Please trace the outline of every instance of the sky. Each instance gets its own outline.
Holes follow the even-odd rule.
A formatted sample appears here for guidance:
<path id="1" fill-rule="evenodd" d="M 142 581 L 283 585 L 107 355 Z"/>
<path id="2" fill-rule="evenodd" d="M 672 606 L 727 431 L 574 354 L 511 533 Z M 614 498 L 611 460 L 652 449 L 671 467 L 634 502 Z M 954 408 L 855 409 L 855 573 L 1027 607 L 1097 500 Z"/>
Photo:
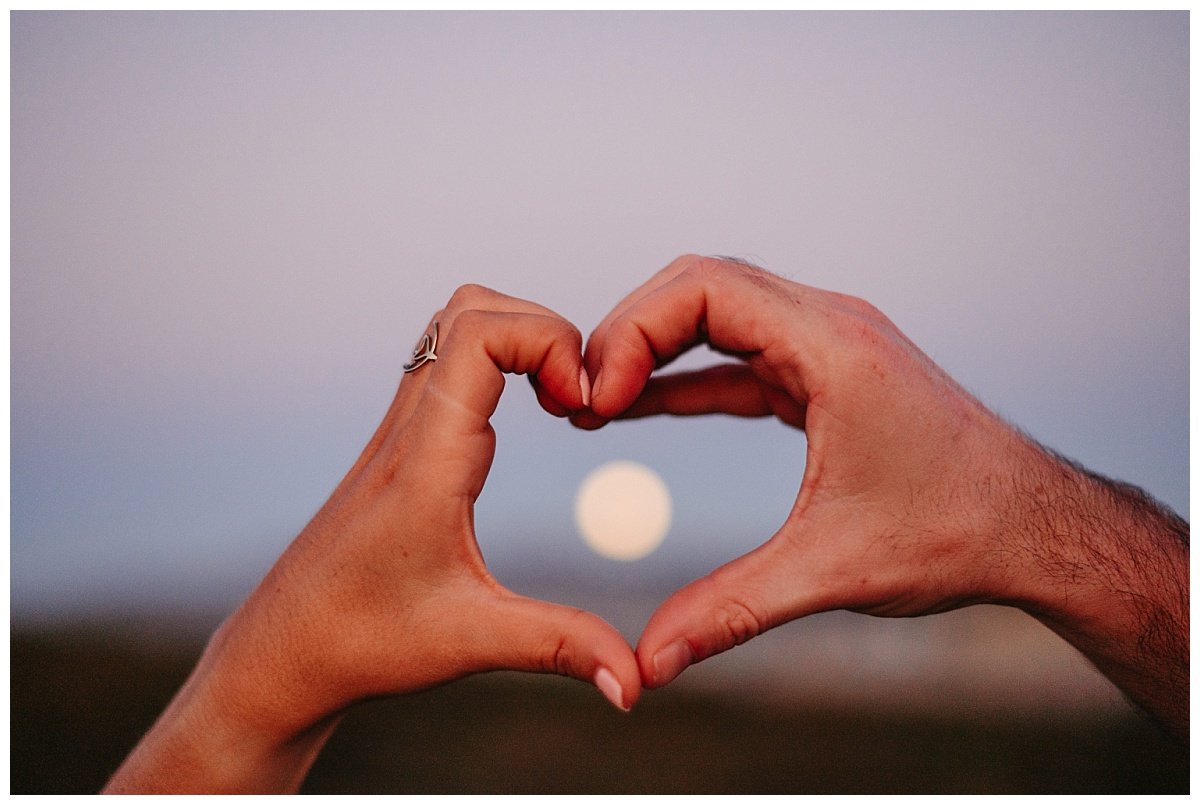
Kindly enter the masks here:
<path id="1" fill-rule="evenodd" d="M 502 13 L 15 13 L 11 17 L 11 600 L 14 620 L 104 611 L 226 606 L 243 596 L 332 491 L 384 413 L 421 327 L 459 285 L 473 281 L 550 306 L 588 332 L 620 298 L 681 253 L 739 255 L 798 282 L 866 297 L 976 396 L 1037 439 L 1101 472 L 1137 484 L 1188 517 L 1188 22 L 1187 13 Z M 526 383 L 512 380 L 495 418 L 498 453 L 476 514 L 481 548 L 500 580 L 513 585 L 596 584 L 613 594 L 668 589 L 761 543 L 784 521 L 804 467 L 804 436 L 772 420 L 639 420 L 584 434 L 542 413 Z M 640 562 L 618 563 L 589 553 L 571 519 L 576 486 L 593 467 L 611 459 L 635 459 L 660 473 L 673 494 L 674 520 L 661 549 Z M 698 367 L 712 358 L 701 350 L 681 363 Z"/>

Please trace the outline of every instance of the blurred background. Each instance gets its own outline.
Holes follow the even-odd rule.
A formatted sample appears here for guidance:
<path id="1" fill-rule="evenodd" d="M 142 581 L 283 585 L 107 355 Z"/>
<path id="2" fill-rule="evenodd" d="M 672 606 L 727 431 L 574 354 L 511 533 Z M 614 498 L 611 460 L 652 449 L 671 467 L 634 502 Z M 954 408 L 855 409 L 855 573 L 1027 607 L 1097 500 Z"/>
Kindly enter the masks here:
<path id="1" fill-rule="evenodd" d="M 15 13 L 11 17 L 11 761 L 14 792 L 96 790 L 174 692 L 214 626 L 242 599 L 342 477 L 381 418 L 420 330 L 458 285 L 473 281 L 548 305 L 588 332 L 624 294 L 682 252 L 737 255 L 800 282 L 868 298 L 969 390 L 1039 440 L 1101 472 L 1138 485 L 1187 518 L 1188 502 L 1188 17 L 1187 13 Z M 979 606 L 934 618 L 894 621 L 834 612 L 787 625 L 693 669 L 622 717 L 577 682 L 501 674 L 354 711 L 310 776 L 310 791 L 574 792 L 637 791 L 1187 791 L 1187 754 L 1168 745 L 1084 659 L 1027 616 Z M 496 416 L 498 454 L 476 515 L 481 547 L 498 579 L 519 591 L 596 610 L 634 641 L 658 602 L 680 585 L 763 542 L 784 520 L 804 469 L 804 436 L 773 421 L 643 420 L 584 434 L 542 413 L 526 383 L 512 382 Z M 616 562 L 589 551 L 571 517 L 576 488 L 588 471 L 611 459 L 635 459 L 663 476 L 675 513 L 662 547 L 639 562 Z"/>

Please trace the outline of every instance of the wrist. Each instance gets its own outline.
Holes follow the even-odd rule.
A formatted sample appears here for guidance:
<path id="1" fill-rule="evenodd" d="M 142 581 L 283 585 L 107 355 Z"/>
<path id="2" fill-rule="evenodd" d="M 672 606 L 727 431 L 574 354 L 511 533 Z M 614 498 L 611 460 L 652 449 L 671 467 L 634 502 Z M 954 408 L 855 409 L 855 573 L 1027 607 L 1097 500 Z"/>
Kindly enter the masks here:
<path id="1" fill-rule="evenodd" d="M 266 681 L 255 673 L 245 673 L 229 648 L 228 623 L 214 635 L 193 672 L 162 715 L 106 786 L 106 793 L 276 793 L 297 791 L 314 759 L 340 720 L 340 711 L 324 716 L 283 715 L 274 708 L 278 700 L 262 687 Z"/>
<path id="2" fill-rule="evenodd" d="M 1128 623 L 1147 602 L 1169 606 L 1172 593 L 1163 586 L 1174 581 L 1172 570 L 1187 559 L 1187 544 L 1163 526 L 1168 518 L 1178 520 L 1137 489 L 1097 476 L 1031 442 L 1021 467 L 1007 512 L 1003 542 L 1016 559 L 1006 603 L 1013 604 L 1048 622 L 1085 629 L 1094 625 L 1116 630 L 1132 626 Z"/>
<path id="3" fill-rule="evenodd" d="M 1007 536 L 1016 569 L 1006 602 L 1028 612 L 1080 650 L 1127 695 L 1178 737 L 1186 737 L 1189 678 L 1189 525 L 1136 488 L 1095 475 L 1037 447 L 1038 457 L 1028 463 L 1021 496 Z"/>
<path id="4" fill-rule="evenodd" d="M 1096 504 L 1090 501 L 1096 494 L 1079 471 L 1026 438 L 1018 436 L 1002 469 L 1001 492 L 993 502 L 996 528 L 992 538 L 1004 580 L 999 590 L 998 603 L 1018 607 L 1039 618 L 1068 618 L 1071 611 L 1078 611 L 1080 616 L 1095 608 L 1097 593 L 1086 558 L 1085 537 L 1081 524 Z"/>

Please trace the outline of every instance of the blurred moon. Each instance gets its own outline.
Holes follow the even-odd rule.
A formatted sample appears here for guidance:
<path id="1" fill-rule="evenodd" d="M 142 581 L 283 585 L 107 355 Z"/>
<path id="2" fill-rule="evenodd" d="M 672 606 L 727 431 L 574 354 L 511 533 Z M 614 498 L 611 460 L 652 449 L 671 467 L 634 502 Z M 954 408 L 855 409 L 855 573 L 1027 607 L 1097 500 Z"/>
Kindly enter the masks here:
<path id="1" fill-rule="evenodd" d="M 613 461 L 597 467 L 583 479 L 576 496 L 575 511 L 577 525 L 585 543 L 597 553 L 610 559 L 630 561 L 642 558 L 658 548 L 666 534 L 671 521 L 671 499 L 666 484 L 658 474 L 644 465 L 630 461 Z"/>

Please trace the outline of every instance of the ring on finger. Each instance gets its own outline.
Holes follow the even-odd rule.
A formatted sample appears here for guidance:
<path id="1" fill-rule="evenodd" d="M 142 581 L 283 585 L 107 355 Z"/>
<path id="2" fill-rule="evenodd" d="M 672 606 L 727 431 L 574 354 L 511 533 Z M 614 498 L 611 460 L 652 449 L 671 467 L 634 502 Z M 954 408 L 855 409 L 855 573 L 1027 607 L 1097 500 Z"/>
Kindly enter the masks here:
<path id="1" fill-rule="evenodd" d="M 432 325 L 432 332 L 424 335 L 413 352 L 412 358 L 402 368 L 404 373 L 409 373 L 418 369 L 427 363 L 439 359 L 435 352 L 438 339 L 438 324 L 435 320 Z"/>

